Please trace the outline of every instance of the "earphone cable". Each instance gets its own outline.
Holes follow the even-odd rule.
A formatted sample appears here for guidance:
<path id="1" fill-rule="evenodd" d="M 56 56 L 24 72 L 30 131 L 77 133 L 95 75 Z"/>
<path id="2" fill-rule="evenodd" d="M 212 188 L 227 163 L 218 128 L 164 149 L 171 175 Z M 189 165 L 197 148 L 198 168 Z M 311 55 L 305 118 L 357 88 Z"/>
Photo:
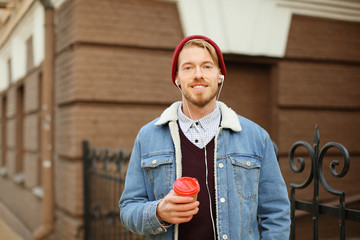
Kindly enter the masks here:
<path id="1" fill-rule="evenodd" d="M 204 156 L 205 164 L 205 174 L 206 180 L 205 178 L 206 185 L 209 201 L 210 218 L 211 218 L 212 225 L 214 237 L 215 240 L 216 238 L 215 222 L 212 209 L 212 200 L 208 182 L 208 173 L 207 154 L 207 147 L 205 143 L 205 141 L 198 127 L 195 123 L 195 121 L 192 116 L 191 112 L 186 99 L 185 98 L 183 102 L 184 102 L 188 111 L 190 118 L 193 122 L 192 124 L 196 129 L 202 142 L 202 144 L 204 148 L 204 152 L 205 158 Z M 224 80 L 222 80 L 221 84 L 217 97 L 216 101 L 218 101 L 223 85 Z M 184 94 L 182 90 L 177 83 L 176 85 L 184 97 Z M 216 161 L 216 156 L 214 156 L 214 161 Z M 212 118 L 210 122 L 214 121 L 213 120 Z M 214 114 L 212 117 L 213 118 Z"/>

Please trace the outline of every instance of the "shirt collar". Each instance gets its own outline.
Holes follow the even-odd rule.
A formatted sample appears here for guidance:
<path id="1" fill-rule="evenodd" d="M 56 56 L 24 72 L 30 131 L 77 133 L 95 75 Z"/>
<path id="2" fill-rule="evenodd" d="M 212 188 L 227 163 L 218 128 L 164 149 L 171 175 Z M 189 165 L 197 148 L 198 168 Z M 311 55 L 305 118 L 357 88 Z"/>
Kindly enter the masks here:
<path id="1" fill-rule="evenodd" d="M 228 129 L 230 129 L 236 132 L 238 132 L 242 131 L 242 128 L 237 114 L 230 108 L 223 103 L 219 101 L 217 103 L 218 107 L 219 106 L 221 114 L 221 128 Z M 166 124 L 170 122 L 176 122 L 178 119 L 178 111 L 179 105 L 182 105 L 181 101 L 176 101 L 178 102 L 174 102 L 171 106 L 164 110 L 160 117 L 156 120 L 154 124 L 158 126 Z"/>
<path id="2" fill-rule="evenodd" d="M 194 123 L 199 127 L 206 131 L 210 128 L 212 123 L 216 120 L 219 124 L 220 123 L 221 113 L 219 106 L 216 104 L 214 111 L 200 119 L 195 121 L 191 119 L 184 114 L 182 110 L 182 104 L 180 104 L 178 110 L 178 117 L 181 122 L 183 129 L 184 132 L 187 132 L 192 127 Z"/>

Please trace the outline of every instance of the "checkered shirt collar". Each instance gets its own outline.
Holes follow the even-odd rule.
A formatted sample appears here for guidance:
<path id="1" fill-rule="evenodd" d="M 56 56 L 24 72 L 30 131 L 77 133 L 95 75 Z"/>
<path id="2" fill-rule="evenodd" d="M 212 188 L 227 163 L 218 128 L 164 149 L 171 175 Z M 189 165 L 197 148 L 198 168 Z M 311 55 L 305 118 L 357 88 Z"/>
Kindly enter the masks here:
<path id="1" fill-rule="evenodd" d="M 193 124 L 198 122 L 198 127 L 202 128 L 205 132 L 209 130 L 211 128 L 212 124 L 215 120 L 220 121 L 221 113 L 219 106 L 216 104 L 214 111 L 202 118 L 194 121 L 185 115 L 182 110 L 182 104 L 180 104 L 178 110 L 178 116 L 179 120 L 181 123 L 183 132 L 185 133 L 189 131 Z"/>

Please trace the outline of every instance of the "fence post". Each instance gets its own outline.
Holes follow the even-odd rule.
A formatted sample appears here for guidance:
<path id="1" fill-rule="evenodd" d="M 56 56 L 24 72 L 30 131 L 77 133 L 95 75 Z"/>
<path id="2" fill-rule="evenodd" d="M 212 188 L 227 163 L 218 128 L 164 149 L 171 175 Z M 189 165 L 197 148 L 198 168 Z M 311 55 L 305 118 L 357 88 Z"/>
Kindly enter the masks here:
<path id="1" fill-rule="evenodd" d="M 312 213 L 313 215 L 313 239 L 316 240 L 318 239 L 318 230 L 319 206 L 319 167 L 318 163 L 319 153 L 319 146 L 320 138 L 319 133 L 317 125 L 316 127 L 313 140 L 314 146 L 313 144 L 314 152 L 314 161 L 312 161 L 313 167 L 314 184 L 313 203 Z"/>

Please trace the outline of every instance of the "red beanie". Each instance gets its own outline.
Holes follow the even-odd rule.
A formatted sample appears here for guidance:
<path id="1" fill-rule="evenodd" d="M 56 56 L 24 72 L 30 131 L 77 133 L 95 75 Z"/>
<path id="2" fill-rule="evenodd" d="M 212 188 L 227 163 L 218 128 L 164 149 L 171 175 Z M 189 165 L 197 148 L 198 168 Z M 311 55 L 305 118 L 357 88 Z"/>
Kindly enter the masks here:
<path id="1" fill-rule="evenodd" d="M 204 36 L 200 35 L 193 35 L 185 38 L 179 43 L 175 50 L 173 55 L 171 72 L 172 76 L 172 81 L 176 86 L 175 82 L 177 69 L 178 62 L 178 58 L 179 54 L 183 47 L 186 42 L 193 39 L 203 39 L 209 43 L 215 48 L 218 58 L 219 66 L 221 70 L 222 75 L 224 75 L 224 80 L 226 77 L 226 69 L 222 53 L 220 49 L 215 42 L 214 42 L 210 39 Z"/>

